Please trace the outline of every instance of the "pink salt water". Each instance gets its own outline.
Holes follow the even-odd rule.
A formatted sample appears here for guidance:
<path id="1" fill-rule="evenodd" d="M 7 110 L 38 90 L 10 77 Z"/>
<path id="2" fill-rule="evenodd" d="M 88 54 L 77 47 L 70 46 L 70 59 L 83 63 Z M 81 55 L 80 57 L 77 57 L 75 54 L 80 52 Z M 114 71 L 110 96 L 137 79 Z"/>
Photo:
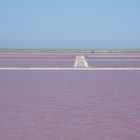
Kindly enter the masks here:
<path id="1" fill-rule="evenodd" d="M 0 71 L 0 139 L 3 140 L 71 140 L 139 140 L 140 138 L 140 72 L 138 71 Z"/>

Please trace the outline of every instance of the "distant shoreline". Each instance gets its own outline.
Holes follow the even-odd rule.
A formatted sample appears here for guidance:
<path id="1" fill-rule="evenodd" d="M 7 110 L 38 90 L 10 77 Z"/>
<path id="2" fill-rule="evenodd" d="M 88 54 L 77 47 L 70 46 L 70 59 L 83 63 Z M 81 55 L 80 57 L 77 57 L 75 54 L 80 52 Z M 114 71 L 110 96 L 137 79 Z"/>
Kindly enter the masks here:
<path id="1" fill-rule="evenodd" d="M 30 53 L 28 54 L 33 53 L 91 53 L 95 54 L 98 53 L 96 54 L 100 53 L 103 54 L 101 53 L 105 54 L 103 53 L 107 54 L 110 53 L 108 54 L 117 53 L 140 53 L 140 49 L 120 49 L 122 50 L 118 49 L 119 50 L 115 49 L 101 50 L 96 49 L 94 50 L 95 49 L 90 50 L 78 49 L 74 49 L 76 50 L 72 49 L 71 50 L 69 49 L 60 49 L 54 50 L 56 49 L 52 50 L 54 49 L 0 49 L 0 53 Z"/>

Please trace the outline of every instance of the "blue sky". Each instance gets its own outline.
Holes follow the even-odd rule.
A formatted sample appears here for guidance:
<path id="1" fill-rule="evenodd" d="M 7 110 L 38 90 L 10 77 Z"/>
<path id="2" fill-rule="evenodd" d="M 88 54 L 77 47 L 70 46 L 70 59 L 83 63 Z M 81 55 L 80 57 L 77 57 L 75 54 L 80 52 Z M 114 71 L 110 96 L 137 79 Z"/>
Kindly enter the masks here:
<path id="1" fill-rule="evenodd" d="M 133 49 L 140 48 L 140 0 L 0 0 L 0 48 L 31 48 L 60 49 L 128 49 Z"/>

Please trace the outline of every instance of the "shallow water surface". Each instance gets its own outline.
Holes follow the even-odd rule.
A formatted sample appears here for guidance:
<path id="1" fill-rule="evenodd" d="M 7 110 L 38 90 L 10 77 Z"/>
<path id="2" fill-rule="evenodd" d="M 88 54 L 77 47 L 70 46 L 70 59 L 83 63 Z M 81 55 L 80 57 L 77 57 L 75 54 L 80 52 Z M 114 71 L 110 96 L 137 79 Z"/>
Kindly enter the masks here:
<path id="1" fill-rule="evenodd" d="M 0 140 L 67 140 L 136 140 L 140 140 L 140 85 L 139 87 L 140 79 L 140 71 L 0 71 Z"/>

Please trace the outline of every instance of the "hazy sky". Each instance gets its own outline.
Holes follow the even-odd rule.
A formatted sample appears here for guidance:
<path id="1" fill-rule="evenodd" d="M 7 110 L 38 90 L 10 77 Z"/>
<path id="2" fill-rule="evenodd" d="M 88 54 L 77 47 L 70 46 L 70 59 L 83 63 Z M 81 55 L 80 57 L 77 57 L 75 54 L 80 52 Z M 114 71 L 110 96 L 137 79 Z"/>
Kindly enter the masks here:
<path id="1" fill-rule="evenodd" d="M 0 0 L 0 48 L 30 48 L 63 49 L 113 49 L 140 48 L 140 0 Z"/>

